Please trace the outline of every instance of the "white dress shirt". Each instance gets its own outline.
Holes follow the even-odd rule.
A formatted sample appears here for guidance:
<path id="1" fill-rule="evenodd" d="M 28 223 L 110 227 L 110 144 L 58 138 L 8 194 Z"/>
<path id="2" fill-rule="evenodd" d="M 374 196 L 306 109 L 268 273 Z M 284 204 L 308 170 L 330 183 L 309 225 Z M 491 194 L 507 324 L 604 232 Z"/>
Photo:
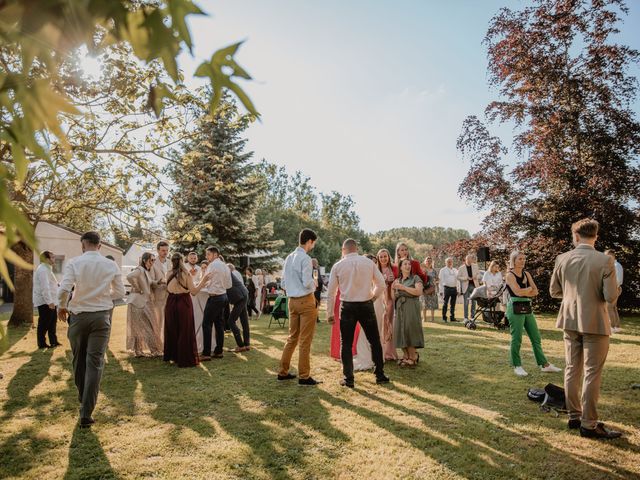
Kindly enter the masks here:
<path id="1" fill-rule="evenodd" d="M 189 263 L 185 263 L 185 268 L 189 273 L 192 279 L 194 284 L 198 283 L 201 277 L 202 273 L 201 267 L 198 264 L 192 265 Z M 194 273 L 192 273 L 192 270 L 194 270 Z"/>
<path id="2" fill-rule="evenodd" d="M 615 261 L 614 267 L 615 265 L 616 278 L 618 287 L 622 286 L 623 282 L 623 268 L 621 264 L 617 261 Z"/>
<path id="3" fill-rule="evenodd" d="M 327 313 L 328 311 L 330 316 L 334 310 L 337 290 L 340 289 L 341 301 L 354 302 L 364 302 L 369 300 L 382 294 L 386 288 L 385 279 L 373 261 L 355 252 L 346 255 L 343 259 L 336 263 L 331 270 L 328 286 Z M 372 293 L 372 285 L 375 287 Z"/>
<path id="4" fill-rule="evenodd" d="M 113 309 L 114 300 L 122 299 L 125 295 L 125 290 L 122 280 L 122 274 L 117 264 L 113 261 L 104 257 L 98 251 L 89 251 L 71 260 L 65 268 L 62 282 L 58 294 L 60 308 L 66 308 L 71 312 L 75 314 L 86 312 L 93 312 Z M 75 284 L 73 296 L 67 307 L 68 296 Z"/>
<path id="5" fill-rule="evenodd" d="M 288 255 L 285 261 L 283 269 L 282 286 L 286 291 L 289 297 L 297 298 L 305 296 L 315 291 L 315 283 L 313 277 L 313 270 L 311 257 L 305 251 L 302 247 L 297 247 L 292 253 Z"/>
<path id="6" fill-rule="evenodd" d="M 457 276 L 458 276 L 458 272 L 456 268 L 442 267 L 439 272 L 440 290 L 442 292 L 444 292 L 444 286 L 455 288 L 457 288 L 458 281 Z"/>
<path id="7" fill-rule="evenodd" d="M 227 265 L 219 258 L 217 258 L 209 264 L 206 271 L 208 273 L 213 273 L 207 284 L 202 290 L 207 292 L 210 295 L 221 295 L 226 294 L 227 289 L 232 288 L 231 272 Z"/>
<path id="8" fill-rule="evenodd" d="M 57 305 L 57 297 L 58 283 L 50 265 L 46 263 L 41 263 L 35 271 L 33 281 L 33 291 L 32 295 L 33 301 L 33 305 L 37 307 L 43 305 L 48 305 L 52 304 Z"/>

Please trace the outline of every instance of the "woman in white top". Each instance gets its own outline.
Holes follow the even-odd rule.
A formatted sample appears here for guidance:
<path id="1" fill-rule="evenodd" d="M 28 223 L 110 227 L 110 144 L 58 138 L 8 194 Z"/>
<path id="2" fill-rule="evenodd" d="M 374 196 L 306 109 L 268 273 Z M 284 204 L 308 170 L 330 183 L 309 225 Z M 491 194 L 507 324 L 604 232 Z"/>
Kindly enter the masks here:
<path id="1" fill-rule="evenodd" d="M 263 274 L 261 269 L 256 269 L 255 273 L 252 277 L 252 279 L 256 288 L 256 305 L 259 312 L 258 315 L 259 317 L 261 314 L 263 305 L 262 304 L 263 295 L 264 279 Z"/>
<path id="2" fill-rule="evenodd" d="M 492 261 L 489 266 L 489 269 L 485 273 L 482 280 L 487 289 L 487 297 L 494 297 L 502 286 L 504 281 L 502 273 L 500 270 L 500 264 L 496 261 Z"/>
<path id="3" fill-rule="evenodd" d="M 152 281 L 150 271 L 155 261 L 154 254 L 145 251 L 142 256 L 139 266 L 126 276 L 132 288 L 128 297 L 126 349 L 134 352 L 135 357 L 143 357 L 145 349 L 149 349 L 152 356 L 159 356 L 163 354 L 163 347 L 162 342 L 154 328 L 156 321 L 156 316 L 151 289 Z"/>

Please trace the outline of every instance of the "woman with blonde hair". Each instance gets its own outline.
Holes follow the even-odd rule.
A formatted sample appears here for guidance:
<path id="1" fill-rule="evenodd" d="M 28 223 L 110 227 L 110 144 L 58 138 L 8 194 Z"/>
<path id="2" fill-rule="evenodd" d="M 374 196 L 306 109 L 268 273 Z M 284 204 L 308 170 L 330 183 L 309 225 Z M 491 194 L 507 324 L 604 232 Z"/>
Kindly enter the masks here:
<path id="1" fill-rule="evenodd" d="M 510 255 L 509 265 L 510 269 L 506 276 L 506 286 L 509 296 L 506 315 L 509 322 L 511 335 L 511 345 L 510 349 L 511 363 L 517 376 L 525 377 L 529 374 L 523 369 L 520 354 L 520 349 L 522 341 L 523 330 L 525 330 L 531 342 L 535 358 L 542 372 L 549 373 L 562 371 L 561 369 L 548 362 L 543 352 L 541 344 L 541 336 L 532 310 L 531 299 L 538 295 L 538 289 L 530 273 L 524 269 L 526 260 L 526 256 L 522 252 L 515 250 Z"/>
<path id="2" fill-rule="evenodd" d="M 383 349 L 384 360 L 397 360 L 397 351 L 393 339 L 394 304 L 392 296 L 391 287 L 396 277 L 394 272 L 390 254 L 388 250 L 383 248 L 378 251 L 376 256 L 379 271 L 381 272 L 385 280 L 386 288 L 385 292 L 383 296 L 384 302 L 383 329 L 383 334 L 380 336 Z"/>
<path id="3" fill-rule="evenodd" d="M 489 268 L 484 274 L 482 280 L 487 289 L 487 297 L 494 297 L 503 285 L 504 281 L 502 273 L 500 270 L 500 264 L 494 260 L 489 264 Z"/>
<path id="4" fill-rule="evenodd" d="M 416 260 L 412 259 L 409 249 L 408 245 L 404 242 L 398 242 L 396 246 L 395 253 L 394 263 L 393 268 L 394 274 L 396 278 L 400 276 L 400 261 L 404 259 L 409 259 L 411 264 L 411 274 L 419 276 L 423 284 L 426 284 L 427 279 L 425 274 L 422 269 L 419 262 Z"/>
<path id="5" fill-rule="evenodd" d="M 149 252 L 144 252 L 141 258 L 139 265 L 127 275 L 127 279 L 132 288 L 127 299 L 127 318 L 126 347 L 128 351 L 133 351 L 136 358 L 144 356 L 144 350 L 150 350 L 151 356 L 161 356 L 163 348 L 162 342 L 154 327 L 156 323 L 156 316 L 151 289 L 152 280 L 150 271 L 155 261 L 155 256 Z"/>

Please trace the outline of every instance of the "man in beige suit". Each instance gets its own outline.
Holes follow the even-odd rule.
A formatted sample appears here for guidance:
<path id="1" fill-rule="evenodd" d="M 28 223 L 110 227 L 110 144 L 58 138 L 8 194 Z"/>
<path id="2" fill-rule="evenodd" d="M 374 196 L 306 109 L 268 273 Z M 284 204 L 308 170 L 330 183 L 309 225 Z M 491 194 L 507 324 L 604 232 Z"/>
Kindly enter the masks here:
<path id="1" fill-rule="evenodd" d="M 151 271 L 152 286 L 154 301 L 154 307 L 156 315 L 156 324 L 154 328 L 155 333 L 162 339 L 164 339 L 164 315 L 166 302 L 168 297 L 166 279 L 166 275 L 170 268 L 170 261 L 168 257 L 169 251 L 169 244 L 165 241 L 160 241 L 157 245 L 157 255 Z"/>
<path id="2" fill-rule="evenodd" d="M 555 265 L 550 284 L 550 293 L 553 298 L 563 298 L 556 326 L 564 330 L 566 364 L 564 385 L 569 416 L 568 428 L 579 429 L 582 437 L 609 439 L 620 437 L 621 433 L 605 428 L 604 424 L 598 421 L 597 408 L 602 372 L 609 348 L 609 337 L 611 330 L 607 304 L 616 300 L 618 293 L 613 258 L 595 250 L 595 246 L 599 225 L 594 219 L 584 219 L 572 224 L 572 232 L 575 249 L 558 256 Z M 583 381 L 582 396 L 580 399 L 580 386 Z"/>
<path id="3" fill-rule="evenodd" d="M 463 299 L 464 321 L 466 322 L 475 317 L 476 307 L 476 300 L 470 298 L 473 290 L 481 285 L 482 274 L 481 276 L 477 262 L 477 258 L 475 254 L 470 253 L 465 258 L 465 263 L 460 266 L 458 270 L 458 274 L 457 278 L 460 283 Z M 469 317 L 469 303 L 471 303 L 471 312 Z"/>

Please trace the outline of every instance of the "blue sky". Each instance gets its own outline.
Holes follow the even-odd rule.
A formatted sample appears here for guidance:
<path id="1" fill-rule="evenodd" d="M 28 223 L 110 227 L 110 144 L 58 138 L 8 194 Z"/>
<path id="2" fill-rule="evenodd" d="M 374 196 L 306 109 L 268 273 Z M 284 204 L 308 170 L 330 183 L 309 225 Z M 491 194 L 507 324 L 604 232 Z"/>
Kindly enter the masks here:
<path id="1" fill-rule="evenodd" d="M 482 216 L 457 197 L 457 188 L 468 168 L 454 147 L 464 118 L 470 114 L 482 115 L 485 105 L 497 95 L 487 87 L 486 50 L 481 44 L 491 17 L 503 6 L 519 9 L 530 2 L 515 0 L 449 1 L 421 0 L 232 0 L 210 1 L 195 2 L 211 16 L 191 20 L 195 46 L 195 60 L 183 55 L 180 63 L 188 77 L 200 61 L 209 57 L 215 49 L 245 39 L 237 58 L 255 79 L 244 86 L 264 118 L 248 129 L 249 148 L 254 151 L 256 161 L 262 158 L 285 167 L 291 172 L 302 170 L 321 191 L 337 190 L 354 198 L 363 229 L 373 231 L 401 226 L 445 226 L 478 231 Z M 622 40 L 638 49 L 640 44 L 640 2 L 629 1 L 632 10 L 623 27 Z M 503 127 L 499 132 L 509 137 L 509 130 Z"/>

